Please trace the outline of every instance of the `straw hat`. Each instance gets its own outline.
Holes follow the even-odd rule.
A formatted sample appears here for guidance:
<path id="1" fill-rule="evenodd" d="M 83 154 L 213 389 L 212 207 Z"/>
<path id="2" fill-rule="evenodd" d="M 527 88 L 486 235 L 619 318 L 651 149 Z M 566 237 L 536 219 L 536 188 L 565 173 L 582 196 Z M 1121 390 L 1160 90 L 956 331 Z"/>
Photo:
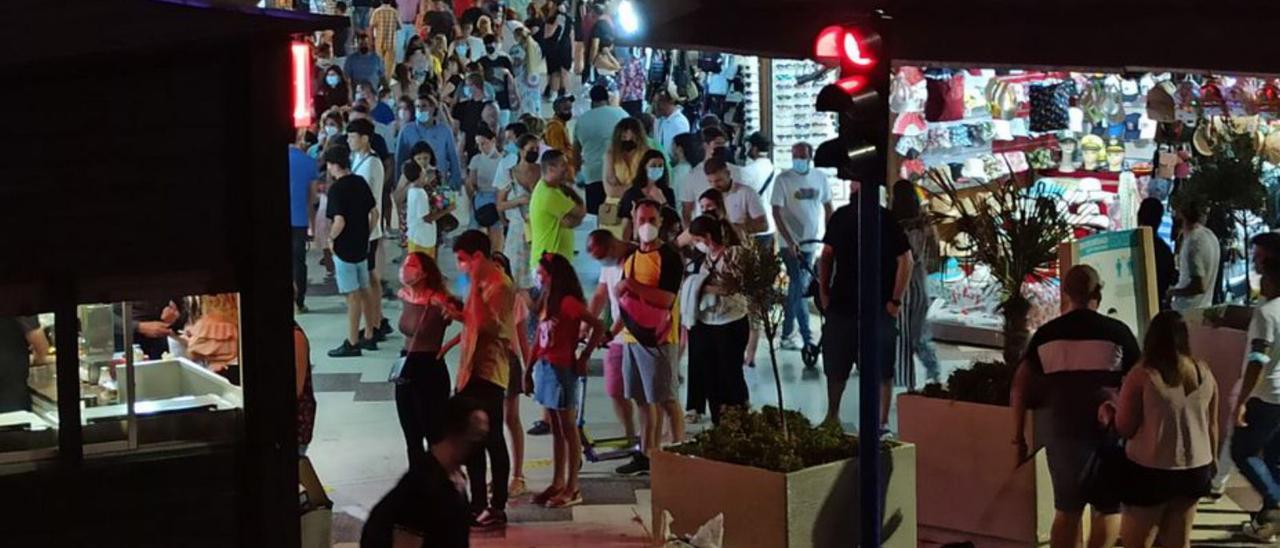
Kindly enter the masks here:
<path id="1" fill-rule="evenodd" d="M 1206 120 L 1202 120 L 1196 129 L 1193 135 L 1192 142 L 1193 146 L 1197 153 L 1203 156 L 1213 156 L 1215 145 L 1217 138 L 1217 132 L 1212 121 Z"/>

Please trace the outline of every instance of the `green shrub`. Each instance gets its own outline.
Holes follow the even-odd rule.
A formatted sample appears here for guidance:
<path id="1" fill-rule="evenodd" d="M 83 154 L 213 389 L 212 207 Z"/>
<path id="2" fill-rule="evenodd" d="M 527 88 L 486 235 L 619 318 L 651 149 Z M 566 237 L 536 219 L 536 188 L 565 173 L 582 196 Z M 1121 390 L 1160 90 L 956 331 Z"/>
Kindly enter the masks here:
<path id="1" fill-rule="evenodd" d="M 969 368 L 955 370 L 948 379 L 945 387 L 939 383 L 928 383 L 919 394 L 924 396 L 991 405 L 1008 406 L 1011 387 L 1015 368 L 1007 367 L 1001 361 L 978 361 Z"/>
<path id="2" fill-rule="evenodd" d="M 676 453 L 785 473 L 854 457 L 858 455 L 858 442 L 856 437 L 845 434 L 839 425 L 815 426 L 799 412 L 785 411 L 790 436 L 787 440 L 779 427 L 780 419 L 778 408 L 766 405 L 761 412 L 729 407 L 721 416 L 720 424 L 696 435 L 692 439 L 668 449 Z"/>

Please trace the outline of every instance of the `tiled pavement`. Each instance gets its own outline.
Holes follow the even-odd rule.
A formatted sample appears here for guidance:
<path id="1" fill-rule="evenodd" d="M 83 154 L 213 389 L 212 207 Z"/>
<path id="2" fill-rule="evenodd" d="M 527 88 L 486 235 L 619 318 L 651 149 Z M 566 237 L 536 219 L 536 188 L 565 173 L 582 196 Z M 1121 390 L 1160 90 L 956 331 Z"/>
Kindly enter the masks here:
<path id="1" fill-rule="evenodd" d="M 329 281 L 324 283 L 314 255 L 310 260 L 313 285 L 307 302 L 312 312 L 297 317 L 313 342 L 314 382 L 318 403 L 317 432 L 308 452 L 335 503 L 334 540 L 336 546 L 353 546 L 358 540 L 360 526 L 373 504 L 394 485 L 406 467 L 405 449 L 387 376 L 403 339 L 396 334 L 378 350 L 359 358 L 329 359 L 324 353 L 341 342 L 345 328 L 344 305 Z M 570 509 L 551 510 L 533 506 L 526 499 L 512 501 L 509 512 L 512 523 L 504 533 L 473 538 L 474 546 L 569 546 L 614 547 L 647 545 L 649 513 L 647 479 L 616 478 L 610 471 L 621 462 L 585 463 L 582 476 L 585 505 Z M 804 369 L 797 352 L 779 352 L 779 368 L 786 405 L 817 421 L 825 411 L 825 384 L 821 374 Z M 1197 546 L 1258 546 L 1231 540 L 1234 528 L 1246 518 L 1234 501 L 1250 505 L 1251 490 L 1237 486 L 1221 503 L 1204 507 L 1196 529 Z M 602 387 L 600 356 L 592 361 L 587 397 L 588 428 L 599 436 L 621 435 Z M 551 480 L 549 437 L 527 437 L 525 464 L 530 491 L 540 490 Z M 753 406 L 777 403 L 766 351 L 760 351 L 759 368 L 748 376 Z M 937 346 L 944 373 L 995 353 L 990 350 L 941 344 Z M 839 413 L 848 430 L 856 428 L 858 400 L 856 386 L 850 387 Z M 574 261 L 588 294 L 594 289 L 598 268 L 588 257 L 580 256 Z M 521 398 L 521 413 L 526 427 L 542 412 L 529 398 Z M 384 301 L 384 313 L 394 324 L 401 308 L 397 301 Z M 944 537 L 922 529 L 921 546 L 933 546 Z M 443 253 L 440 260 L 447 276 L 457 272 L 451 254 Z M 449 365 L 452 379 L 456 372 L 456 352 Z M 693 431 L 706 425 L 690 426 Z"/>

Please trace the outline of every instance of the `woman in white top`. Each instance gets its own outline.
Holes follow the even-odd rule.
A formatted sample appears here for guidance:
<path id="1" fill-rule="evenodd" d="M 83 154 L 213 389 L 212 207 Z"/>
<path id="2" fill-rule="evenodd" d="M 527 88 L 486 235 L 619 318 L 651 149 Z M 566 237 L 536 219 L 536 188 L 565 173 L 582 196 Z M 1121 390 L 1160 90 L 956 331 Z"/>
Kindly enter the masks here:
<path id="1" fill-rule="evenodd" d="M 689 331 L 689 353 L 690 375 L 700 374 L 703 378 L 703 386 L 710 409 L 713 424 L 718 424 L 723 408 L 729 406 L 745 407 L 749 395 L 743 372 L 742 357 L 748 343 L 749 334 L 748 303 L 746 297 L 731 288 L 728 278 L 736 275 L 734 262 L 741 247 L 727 246 L 726 223 L 705 215 L 692 220 L 689 229 L 695 247 L 705 256 L 699 269 L 700 274 L 706 275 L 697 302 L 697 311 L 687 311 L 696 315 L 697 322 Z"/>
<path id="2" fill-rule="evenodd" d="M 512 263 L 512 279 L 519 291 L 524 292 L 532 285 L 529 269 L 530 241 L 527 229 L 529 200 L 533 190 L 541 176 L 541 169 L 538 164 L 540 143 L 537 137 L 526 134 L 516 140 L 518 162 L 510 171 L 508 178 L 510 182 L 507 186 L 498 189 L 497 209 L 504 214 L 507 225 L 507 231 L 503 252 Z"/>
<path id="3" fill-rule="evenodd" d="M 1159 530 L 1160 544 L 1165 547 L 1188 547 L 1198 499 L 1209 494 L 1218 452 L 1218 391 L 1213 375 L 1207 367 L 1190 356 L 1186 324 L 1179 312 L 1165 311 L 1156 316 L 1149 325 L 1145 339 L 1142 360 L 1126 375 L 1116 409 L 1104 403 L 1104 415 L 1114 412 L 1116 430 L 1128 440 L 1125 451 L 1129 461 L 1122 527 L 1122 540 L 1125 547 L 1152 547 Z"/>

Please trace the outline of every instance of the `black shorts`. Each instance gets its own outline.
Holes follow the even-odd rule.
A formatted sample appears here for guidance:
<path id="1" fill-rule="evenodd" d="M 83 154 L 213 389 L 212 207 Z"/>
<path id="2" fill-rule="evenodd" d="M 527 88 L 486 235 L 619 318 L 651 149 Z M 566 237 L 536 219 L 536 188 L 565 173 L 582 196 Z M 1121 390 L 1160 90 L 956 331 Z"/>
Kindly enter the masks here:
<path id="1" fill-rule="evenodd" d="M 377 262 L 377 253 L 380 241 L 380 239 L 376 239 L 369 242 L 369 250 L 366 263 L 367 267 L 370 272 L 374 272 Z"/>
<path id="2" fill-rule="evenodd" d="M 822 348 L 824 373 L 828 378 L 843 381 L 848 379 L 859 356 L 859 326 L 857 317 L 838 314 L 828 314 L 823 325 Z M 895 375 L 896 343 L 898 335 L 897 321 L 886 313 L 881 315 L 881 321 L 885 323 L 882 329 L 880 371 L 882 381 L 891 382 Z"/>
<path id="3" fill-rule="evenodd" d="M 1212 464 L 1190 469 L 1172 470 L 1150 468 L 1128 461 L 1125 475 L 1126 479 L 1122 500 L 1124 504 L 1139 507 L 1158 506 L 1180 498 L 1198 499 L 1207 496 L 1210 492 L 1215 471 Z"/>

